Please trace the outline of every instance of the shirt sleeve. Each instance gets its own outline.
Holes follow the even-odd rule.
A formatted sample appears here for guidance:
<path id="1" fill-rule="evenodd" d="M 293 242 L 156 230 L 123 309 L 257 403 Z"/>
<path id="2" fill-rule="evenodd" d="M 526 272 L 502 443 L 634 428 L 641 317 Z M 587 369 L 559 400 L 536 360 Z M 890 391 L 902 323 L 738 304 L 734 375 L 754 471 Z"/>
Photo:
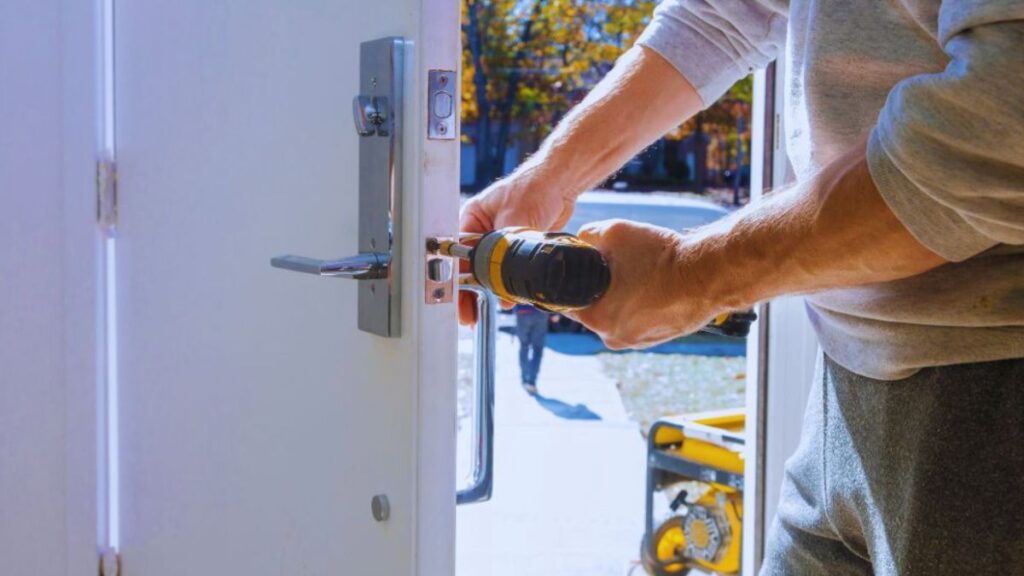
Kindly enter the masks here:
<path id="1" fill-rule="evenodd" d="M 656 9 L 651 23 L 642 34 L 637 43 L 658 53 L 673 65 L 697 90 L 705 107 L 711 105 L 737 81 L 756 69 L 763 67 L 774 60 L 784 45 L 787 25 L 788 1 L 780 0 L 665 0 Z"/>
<path id="2" fill-rule="evenodd" d="M 877 189 L 897 217 L 923 245 L 950 261 L 961 261 L 997 244 L 1024 244 L 1024 1 L 957 1 L 945 0 L 939 12 L 939 40 L 950 61 L 941 72 L 910 77 L 897 84 L 890 93 L 868 142 L 867 161 Z"/>

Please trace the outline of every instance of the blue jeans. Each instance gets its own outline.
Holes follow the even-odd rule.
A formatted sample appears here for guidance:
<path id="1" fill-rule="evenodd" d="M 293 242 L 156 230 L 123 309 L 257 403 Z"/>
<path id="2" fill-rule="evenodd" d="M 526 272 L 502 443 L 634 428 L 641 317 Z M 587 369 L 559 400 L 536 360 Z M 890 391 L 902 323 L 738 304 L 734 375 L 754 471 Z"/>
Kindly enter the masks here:
<path id="1" fill-rule="evenodd" d="M 536 311 L 524 311 L 516 310 L 517 327 L 517 333 L 520 343 L 519 360 L 522 377 L 522 381 L 528 384 L 535 385 L 541 362 L 548 326 L 548 314 Z"/>

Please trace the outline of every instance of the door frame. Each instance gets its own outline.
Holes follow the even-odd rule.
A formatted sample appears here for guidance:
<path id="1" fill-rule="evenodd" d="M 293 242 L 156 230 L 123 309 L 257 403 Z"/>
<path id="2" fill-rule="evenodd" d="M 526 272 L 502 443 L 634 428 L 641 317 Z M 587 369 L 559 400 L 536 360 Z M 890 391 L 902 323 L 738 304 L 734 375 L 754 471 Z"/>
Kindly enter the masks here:
<path id="1" fill-rule="evenodd" d="M 455 574 L 456 420 L 458 322 L 454 303 L 417 304 L 411 332 L 419 338 L 418 366 L 433 366 L 430 374 L 417 370 L 417 422 L 413 428 L 417 435 L 417 508 L 414 521 L 416 570 L 418 575 Z M 413 194 L 405 194 L 406 214 L 416 214 L 420 218 L 415 233 L 405 236 L 404 254 L 418 263 L 412 285 L 416 287 L 415 301 L 422 303 L 427 295 L 418 288 L 426 285 L 426 238 L 436 236 L 455 237 L 458 232 L 461 124 L 456 122 L 455 138 L 448 140 L 427 139 L 428 112 L 426 102 L 415 95 L 426 94 L 429 70 L 452 70 L 456 79 L 455 94 L 461 94 L 461 8 L 459 0 L 420 0 L 418 45 L 413 46 L 415 68 L 408 78 L 415 85 L 407 87 L 406 124 L 418 124 L 419 128 L 408 131 L 415 142 L 406 141 L 406 157 L 422 162 L 405 162 L 406 170 L 420 166 L 418 173 L 408 174 L 407 182 L 417 179 Z M 441 338 L 423 338 L 423 326 L 434 326 Z M 454 116 L 459 119 L 461 98 L 455 98 Z M 418 494 L 447 494 L 445 498 L 420 498 Z"/>
<path id="2" fill-rule="evenodd" d="M 802 416 L 810 389 L 818 353 L 818 341 L 806 313 L 803 297 L 782 297 L 759 305 L 757 329 L 748 337 L 746 395 L 748 438 L 744 487 L 743 556 L 742 574 L 757 574 L 762 562 L 767 531 L 778 507 L 785 462 L 798 446 L 802 424 Z M 780 58 L 764 69 L 754 73 L 752 129 L 761 131 L 761 137 L 752 139 L 751 197 L 754 202 L 767 191 L 790 183 L 794 179 L 785 149 L 785 60 Z"/>

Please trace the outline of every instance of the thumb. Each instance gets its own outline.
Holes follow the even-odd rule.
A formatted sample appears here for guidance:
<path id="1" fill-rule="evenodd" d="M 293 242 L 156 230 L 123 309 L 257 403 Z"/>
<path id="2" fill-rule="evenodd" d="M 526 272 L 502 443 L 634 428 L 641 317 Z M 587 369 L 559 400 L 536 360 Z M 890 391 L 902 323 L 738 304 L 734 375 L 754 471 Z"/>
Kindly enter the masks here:
<path id="1" fill-rule="evenodd" d="M 460 232 L 483 233 L 491 231 L 494 227 L 494 222 L 491 216 L 478 200 L 472 199 L 465 204 L 460 212 Z"/>
<path id="2" fill-rule="evenodd" d="M 617 218 L 583 224 L 576 235 L 583 241 L 593 246 L 603 252 L 606 252 L 608 241 L 608 232 L 611 227 L 616 225 L 622 221 Z"/>

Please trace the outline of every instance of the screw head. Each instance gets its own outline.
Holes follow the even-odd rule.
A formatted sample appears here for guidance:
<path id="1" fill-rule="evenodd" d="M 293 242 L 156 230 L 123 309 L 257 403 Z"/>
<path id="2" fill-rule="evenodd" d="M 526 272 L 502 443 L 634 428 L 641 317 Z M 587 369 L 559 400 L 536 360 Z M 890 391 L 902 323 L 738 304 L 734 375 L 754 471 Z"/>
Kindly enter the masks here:
<path id="1" fill-rule="evenodd" d="M 445 123 L 441 122 L 439 122 L 436 127 L 437 131 L 441 134 L 445 134 L 447 131 L 447 127 Z"/>
<path id="2" fill-rule="evenodd" d="M 383 494 L 374 495 L 371 501 L 371 511 L 374 519 L 378 522 L 384 522 L 388 520 L 390 516 L 390 505 L 387 495 Z"/>

